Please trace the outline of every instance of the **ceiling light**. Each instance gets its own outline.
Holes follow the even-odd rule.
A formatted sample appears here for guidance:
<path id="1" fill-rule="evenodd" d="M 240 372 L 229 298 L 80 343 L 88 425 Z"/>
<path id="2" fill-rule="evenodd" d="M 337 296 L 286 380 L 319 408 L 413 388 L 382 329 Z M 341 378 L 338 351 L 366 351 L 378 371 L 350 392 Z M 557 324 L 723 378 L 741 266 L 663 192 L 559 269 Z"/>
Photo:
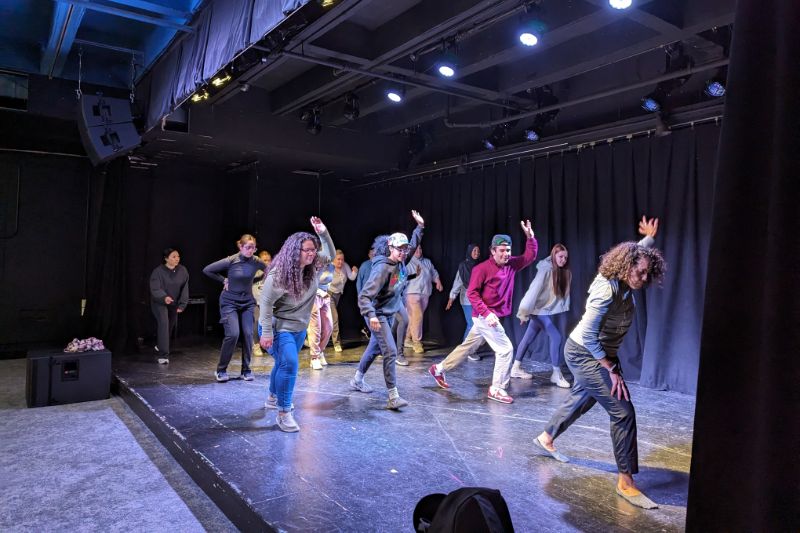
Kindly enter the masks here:
<path id="1" fill-rule="evenodd" d="M 715 76 L 715 77 L 707 81 L 704 90 L 704 92 L 707 96 L 716 98 L 724 96 L 726 92 L 725 80 L 719 76 Z"/>
<path id="2" fill-rule="evenodd" d="M 192 102 L 196 103 L 200 102 L 209 98 L 209 94 L 207 90 L 204 88 L 199 89 L 196 93 L 192 95 L 191 100 Z"/>
<path id="3" fill-rule="evenodd" d="M 632 4 L 632 0 L 609 0 L 609 4 L 612 8 L 617 9 L 625 9 L 629 8 Z"/>
<path id="4" fill-rule="evenodd" d="M 519 34 L 519 39 L 522 44 L 529 47 L 534 46 L 538 43 L 538 38 L 533 32 L 525 31 Z"/>
<path id="5" fill-rule="evenodd" d="M 211 84 L 215 87 L 221 87 L 231 80 L 232 76 L 226 72 L 222 72 L 221 74 L 212 79 Z"/>
<path id="6" fill-rule="evenodd" d="M 441 75 L 446 77 L 450 77 L 454 76 L 455 72 L 455 69 L 451 65 L 443 63 L 443 64 L 439 65 L 438 70 L 438 71 Z"/>
<path id="7" fill-rule="evenodd" d="M 401 103 L 404 97 L 404 89 L 400 88 L 393 87 L 388 89 L 386 93 L 386 97 L 391 101 L 395 103 Z"/>

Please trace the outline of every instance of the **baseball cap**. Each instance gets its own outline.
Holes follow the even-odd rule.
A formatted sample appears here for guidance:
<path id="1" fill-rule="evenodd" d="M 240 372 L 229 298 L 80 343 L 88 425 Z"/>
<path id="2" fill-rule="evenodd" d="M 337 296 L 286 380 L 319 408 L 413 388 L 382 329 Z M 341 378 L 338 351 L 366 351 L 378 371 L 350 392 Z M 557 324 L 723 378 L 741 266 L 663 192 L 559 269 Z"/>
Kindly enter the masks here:
<path id="1" fill-rule="evenodd" d="M 395 247 L 395 248 L 403 246 L 408 246 L 409 242 L 407 236 L 402 233 L 393 233 L 389 238 L 389 246 Z"/>
<path id="2" fill-rule="evenodd" d="M 493 236 L 493 237 L 491 242 L 492 246 L 498 246 L 505 245 L 512 246 L 512 240 L 510 236 L 505 234 L 497 234 Z"/>

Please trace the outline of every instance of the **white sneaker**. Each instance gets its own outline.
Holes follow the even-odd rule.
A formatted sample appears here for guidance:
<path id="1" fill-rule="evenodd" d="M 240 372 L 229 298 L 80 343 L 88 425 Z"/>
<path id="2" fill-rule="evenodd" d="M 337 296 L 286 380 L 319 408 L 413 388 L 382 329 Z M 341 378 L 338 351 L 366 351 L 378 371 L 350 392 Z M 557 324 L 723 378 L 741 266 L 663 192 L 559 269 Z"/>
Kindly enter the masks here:
<path id="1" fill-rule="evenodd" d="M 276 409 L 278 408 L 277 403 L 277 396 L 274 396 L 270 394 L 264 404 L 265 409 Z M 290 407 L 290 410 L 294 410 L 294 404 L 292 403 Z"/>
<path id="2" fill-rule="evenodd" d="M 335 344 L 334 347 L 334 351 L 338 353 L 342 352 L 343 350 L 341 345 L 339 344 Z"/>
<path id="3" fill-rule="evenodd" d="M 296 432 L 300 430 L 299 426 L 295 420 L 291 411 L 283 413 L 278 412 L 276 418 L 277 424 L 282 431 L 287 432 Z"/>
<path id="4" fill-rule="evenodd" d="M 510 374 L 512 378 L 524 379 L 528 380 L 533 379 L 533 375 L 527 372 L 520 367 L 516 367 L 511 369 L 511 374 Z"/>
<path id="5" fill-rule="evenodd" d="M 159 357 L 158 359 L 158 363 L 161 364 L 167 364 L 169 363 L 169 359 L 166 357 Z"/>
<path id="6" fill-rule="evenodd" d="M 327 366 L 328 364 L 325 358 L 324 354 L 320 354 L 319 359 L 322 366 Z"/>
<path id="7" fill-rule="evenodd" d="M 550 378 L 550 382 L 561 388 L 571 388 L 570 383 L 564 378 L 562 373 L 560 369 L 554 368 Z"/>
<path id="8" fill-rule="evenodd" d="M 317 370 L 322 370 L 322 364 L 319 358 L 312 358 L 310 361 L 310 365 L 312 369 Z"/>

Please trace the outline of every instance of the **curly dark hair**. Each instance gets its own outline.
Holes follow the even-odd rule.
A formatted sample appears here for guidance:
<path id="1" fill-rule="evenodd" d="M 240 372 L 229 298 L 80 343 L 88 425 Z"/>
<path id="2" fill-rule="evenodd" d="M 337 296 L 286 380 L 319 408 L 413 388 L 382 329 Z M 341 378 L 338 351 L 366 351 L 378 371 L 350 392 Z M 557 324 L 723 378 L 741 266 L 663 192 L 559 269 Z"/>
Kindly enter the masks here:
<path id="1" fill-rule="evenodd" d="M 648 277 L 645 287 L 654 282 L 660 286 L 666 272 L 667 265 L 660 250 L 641 246 L 636 242 L 631 241 L 619 243 L 602 255 L 598 270 L 601 275 L 608 279 L 617 279 L 625 282 L 632 266 L 638 263 L 640 259 L 645 258 L 649 259 Z"/>
<path id="2" fill-rule="evenodd" d="M 297 232 L 288 237 L 268 267 L 267 273 L 274 271 L 275 285 L 280 288 L 285 289 L 291 297 L 298 298 L 308 289 L 317 276 L 318 272 L 325 264 L 318 254 L 315 261 L 301 270 L 300 263 L 300 255 L 303 242 L 309 240 L 313 242 L 315 247 L 320 251 L 321 245 L 320 239 L 315 235 L 305 232 Z"/>

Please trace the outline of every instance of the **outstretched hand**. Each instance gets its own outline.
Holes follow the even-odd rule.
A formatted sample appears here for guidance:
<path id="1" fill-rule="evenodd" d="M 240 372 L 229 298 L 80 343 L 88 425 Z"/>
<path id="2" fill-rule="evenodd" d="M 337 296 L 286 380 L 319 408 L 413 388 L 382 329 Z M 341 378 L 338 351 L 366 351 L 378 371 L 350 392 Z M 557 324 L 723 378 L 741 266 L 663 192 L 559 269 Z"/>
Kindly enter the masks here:
<path id="1" fill-rule="evenodd" d="M 644 215 L 638 225 L 638 230 L 641 235 L 648 236 L 655 239 L 658 230 L 659 218 L 652 218 L 648 220 Z"/>
<path id="2" fill-rule="evenodd" d="M 411 211 L 412 216 L 416 222 L 419 226 L 424 227 L 425 223 L 424 219 L 422 217 L 418 211 L 414 210 Z"/>
<path id="3" fill-rule="evenodd" d="M 525 221 L 521 221 L 521 226 L 523 231 L 528 239 L 533 238 L 534 236 L 534 232 L 532 228 L 530 220 L 523 220 Z"/>
<path id="4" fill-rule="evenodd" d="M 319 217 L 314 216 L 310 218 L 311 224 L 316 234 L 320 235 L 326 231 L 326 227 L 322 221 Z"/>

